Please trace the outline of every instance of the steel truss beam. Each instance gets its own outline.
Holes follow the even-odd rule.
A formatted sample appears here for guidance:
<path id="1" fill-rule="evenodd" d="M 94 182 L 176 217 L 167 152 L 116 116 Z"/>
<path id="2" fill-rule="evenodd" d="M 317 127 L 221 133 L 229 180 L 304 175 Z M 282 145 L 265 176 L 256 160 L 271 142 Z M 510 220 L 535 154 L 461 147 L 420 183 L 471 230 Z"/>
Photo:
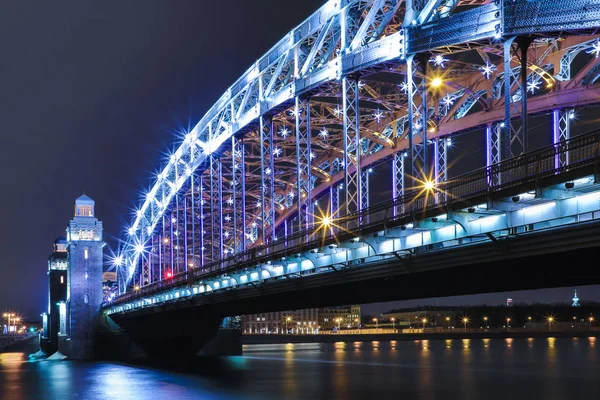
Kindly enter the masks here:
<path id="1" fill-rule="evenodd" d="M 310 112 L 310 100 L 296 97 L 294 111 L 295 117 L 297 178 L 296 185 L 297 191 L 296 195 L 297 201 L 297 230 L 303 230 L 312 224 L 314 215 L 313 216 L 312 187 L 313 183 L 311 173 L 311 135 Z"/>
<path id="2" fill-rule="evenodd" d="M 528 119 L 527 108 L 527 51 L 532 41 L 530 38 L 513 37 L 508 39 L 503 43 L 504 57 L 504 94 L 505 110 L 504 123 L 507 134 L 505 137 L 507 140 L 505 146 L 505 154 L 509 157 L 514 157 L 527 152 L 527 146 Z M 514 54 L 520 64 L 520 76 L 516 76 L 516 71 L 510 66 Z M 520 117 L 521 123 L 519 127 L 516 128 L 512 120 L 516 117 Z M 514 100 L 520 98 L 520 102 Z"/>
<path id="3" fill-rule="evenodd" d="M 222 196 L 222 165 L 217 155 L 211 155 L 210 160 L 210 200 L 211 204 L 210 215 L 210 230 L 211 234 L 210 239 L 210 255 L 213 262 L 223 258 L 223 254 L 224 246 L 222 232 L 223 213 L 222 208 L 223 201 Z"/>
<path id="4" fill-rule="evenodd" d="M 501 136 L 503 131 L 502 127 L 502 123 L 490 123 L 486 125 L 486 166 L 489 167 L 500 162 L 502 160 L 501 155 Z M 490 174 L 490 179 L 488 183 L 491 186 L 495 186 L 501 184 L 501 177 L 499 173 Z"/>
<path id="5" fill-rule="evenodd" d="M 404 195 L 404 161 L 406 157 L 407 153 L 405 152 L 396 152 L 392 160 L 392 173 L 393 199 L 397 199 Z M 404 211 L 404 204 L 398 200 L 398 204 L 394 209 L 394 216 L 401 215 Z"/>
<path id="6" fill-rule="evenodd" d="M 568 109 L 559 109 L 553 111 L 553 142 L 555 145 L 560 142 L 564 142 L 570 138 L 570 123 L 575 111 Z M 569 163 L 569 154 L 567 150 L 563 152 L 557 152 L 555 159 L 555 168 L 566 167 Z"/>
<path id="7" fill-rule="evenodd" d="M 271 243 L 275 236 L 275 212 L 274 205 L 275 201 L 274 188 L 274 168 L 273 123 L 271 117 L 261 116 L 260 121 L 260 146 L 261 168 L 261 229 L 260 236 L 261 234 L 263 244 Z"/>
<path id="8" fill-rule="evenodd" d="M 246 249 L 245 231 L 246 227 L 246 206 L 245 201 L 246 197 L 245 162 L 245 152 L 243 139 L 239 139 L 234 136 L 231 143 L 232 152 L 233 184 L 233 248 L 236 253 L 244 252 Z"/>
<path id="9" fill-rule="evenodd" d="M 207 257 L 206 246 L 206 227 L 205 214 L 204 210 L 206 202 L 204 198 L 205 194 L 204 183 L 207 181 L 204 179 L 202 173 L 198 177 L 198 189 L 197 187 L 199 201 L 197 203 L 199 218 L 199 229 L 200 263 L 203 271 L 205 265 L 210 261 L 205 258 Z"/>
<path id="10" fill-rule="evenodd" d="M 340 184 L 331 184 L 329 188 L 330 196 L 330 209 L 329 213 L 331 218 L 339 218 L 340 204 Z M 331 176 L 333 176 L 340 172 L 340 158 L 336 158 L 331 160 L 330 167 Z"/>
<path id="11" fill-rule="evenodd" d="M 427 60 L 426 55 L 412 55 L 407 58 L 408 111 L 409 141 L 409 152 L 411 159 L 410 175 L 412 182 L 410 182 L 411 186 L 419 186 L 419 181 L 423 182 L 430 179 L 428 172 L 427 149 L 428 110 L 427 103 Z"/>
<path id="12" fill-rule="evenodd" d="M 360 139 L 360 134 L 359 83 L 358 79 L 347 77 L 342 80 L 342 87 L 343 107 L 342 111 L 343 127 L 343 142 L 344 154 L 343 167 L 345 170 L 345 203 L 342 209 L 342 216 L 354 213 L 361 209 L 360 203 L 362 196 L 362 192 L 360 176 L 361 172 L 360 159 L 361 152 Z"/>

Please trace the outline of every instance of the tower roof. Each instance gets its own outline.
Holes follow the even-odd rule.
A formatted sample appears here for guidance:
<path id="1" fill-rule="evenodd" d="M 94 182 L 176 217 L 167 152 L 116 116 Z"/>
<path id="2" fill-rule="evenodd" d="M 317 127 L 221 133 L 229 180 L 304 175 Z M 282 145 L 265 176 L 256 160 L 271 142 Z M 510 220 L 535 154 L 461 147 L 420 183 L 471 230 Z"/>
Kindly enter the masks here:
<path id="1" fill-rule="evenodd" d="M 60 236 L 55 239 L 54 244 L 65 244 L 66 242 L 66 238 L 64 236 Z"/>
<path id="2" fill-rule="evenodd" d="M 75 203 L 77 204 L 86 205 L 94 205 L 95 203 L 95 201 L 86 195 L 84 194 L 82 195 L 76 199 Z"/>

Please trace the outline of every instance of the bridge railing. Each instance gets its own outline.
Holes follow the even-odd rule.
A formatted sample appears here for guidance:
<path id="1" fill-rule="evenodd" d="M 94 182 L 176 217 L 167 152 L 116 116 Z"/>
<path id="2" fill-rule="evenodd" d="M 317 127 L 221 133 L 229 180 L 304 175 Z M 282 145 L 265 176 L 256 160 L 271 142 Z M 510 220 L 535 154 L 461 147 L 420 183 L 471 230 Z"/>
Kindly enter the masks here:
<path id="1" fill-rule="evenodd" d="M 242 268 L 300 254 L 307 250 L 314 249 L 343 237 L 359 236 L 362 231 L 367 231 L 379 226 L 392 227 L 408 222 L 424 211 L 434 209 L 443 209 L 453 202 L 469 200 L 501 190 L 532 182 L 571 170 L 595 165 L 600 173 L 600 129 L 580 136 L 476 170 L 439 184 L 432 191 L 421 188 L 415 188 L 392 200 L 376 204 L 370 207 L 334 220 L 328 225 L 318 223 L 305 230 L 288 235 L 270 244 L 249 249 L 249 250 L 206 265 L 204 267 L 178 274 L 171 278 L 153 283 L 136 292 L 130 292 L 115 298 L 112 304 L 130 300 L 142 294 L 147 295 L 186 285 L 238 271 Z M 558 157 L 568 160 L 568 165 L 558 166 L 556 161 Z"/>

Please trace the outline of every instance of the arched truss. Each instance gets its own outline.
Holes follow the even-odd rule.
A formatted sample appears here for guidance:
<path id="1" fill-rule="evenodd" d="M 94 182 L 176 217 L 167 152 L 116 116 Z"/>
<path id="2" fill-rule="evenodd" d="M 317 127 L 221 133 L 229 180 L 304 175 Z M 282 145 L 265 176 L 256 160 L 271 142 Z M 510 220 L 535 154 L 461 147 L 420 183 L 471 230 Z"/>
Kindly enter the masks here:
<path id="1" fill-rule="evenodd" d="M 513 122 L 524 114 L 559 108 L 567 109 L 600 101 L 600 88 L 582 89 L 598 80 L 600 41 L 596 35 L 600 26 L 600 0 L 547 1 L 417 0 L 331 0 L 284 37 L 231 86 L 189 133 L 162 169 L 128 229 L 121 280 L 122 291 L 134 275 L 141 286 L 246 251 L 308 227 L 321 215 L 340 217 L 369 205 L 369 169 L 389 159 L 393 164 L 392 195 L 401 195 L 410 177 L 426 178 L 430 164 L 434 166 L 436 180 L 445 180 L 447 140 L 437 139 L 478 126 L 504 126 L 501 133 L 488 135 L 489 162 L 526 152 L 526 124 Z M 573 60 L 584 52 L 589 56 L 583 67 L 573 68 Z M 435 143 L 432 151 L 422 143 Z"/>

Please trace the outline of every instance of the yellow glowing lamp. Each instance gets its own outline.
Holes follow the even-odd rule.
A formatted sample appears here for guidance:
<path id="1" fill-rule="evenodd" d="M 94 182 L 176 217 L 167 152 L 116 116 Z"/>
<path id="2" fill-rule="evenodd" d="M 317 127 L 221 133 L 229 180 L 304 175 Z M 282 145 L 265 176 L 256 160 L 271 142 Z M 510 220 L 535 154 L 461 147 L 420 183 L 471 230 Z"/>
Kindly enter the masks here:
<path id="1" fill-rule="evenodd" d="M 431 86 L 435 88 L 440 88 L 438 87 L 442 86 L 443 82 L 442 78 L 438 77 L 435 77 L 431 82 Z"/>

